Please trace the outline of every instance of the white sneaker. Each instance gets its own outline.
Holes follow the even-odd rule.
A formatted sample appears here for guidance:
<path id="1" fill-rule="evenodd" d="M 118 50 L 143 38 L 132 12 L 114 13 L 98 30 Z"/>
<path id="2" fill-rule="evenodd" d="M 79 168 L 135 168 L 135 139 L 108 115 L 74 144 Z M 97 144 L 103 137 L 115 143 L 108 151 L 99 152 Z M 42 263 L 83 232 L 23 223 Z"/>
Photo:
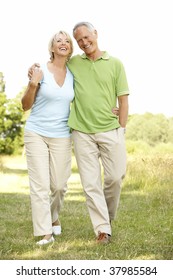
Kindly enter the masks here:
<path id="1" fill-rule="evenodd" d="M 48 239 L 43 239 L 35 243 L 38 245 L 45 245 L 55 241 L 55 240 L 53 236 L 51 236 L 50 239 L 46 240 Z"/>
<path id="2" fill-rule="evenodd" d="M 52 231 L 54 235 L 60 235 L 61 233 L 61 225 L 56 225 L 58 226 L 52 226 Z"/>

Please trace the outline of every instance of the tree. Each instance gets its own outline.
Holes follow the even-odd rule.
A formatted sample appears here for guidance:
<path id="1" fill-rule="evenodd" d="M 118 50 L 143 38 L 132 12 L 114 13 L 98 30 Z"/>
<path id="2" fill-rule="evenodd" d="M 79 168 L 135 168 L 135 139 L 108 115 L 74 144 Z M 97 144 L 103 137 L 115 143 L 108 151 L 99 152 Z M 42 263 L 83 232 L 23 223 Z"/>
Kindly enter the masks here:
<path id="1" fill-rule="evenodd" d="M 0 93 L 3 92 L 5 92 L 5 86 L 4 77 L 2 72 L 0 72 Z"/>
<path id="2" fill-rule="evenodd" d="M 158 114 L 154 115 L 150 113 L 145 113 L 144 115 L 140 115 L 136 114 L 131 116 L 128 122 L 127 126 L 127 130 L 126 139 L 129 140 L 137 141 L 141 140 L 152 146 L 154 146 L 158 144 L 159 143 L 167 143 L 168 141 L 169 131 L 170 123 L 169 125 L 169 120 L 162 114 Z"/>
<path id="3" fill-rule="evenodd" d="M 14 153 L 14 151 L 21 147 L 22 143 L 23 127 L 24 121 L 22 120 L 23 116 L 23 111 L 21 105 L 21 104 L 18 98 L 11 99 L 7 99 L 7 97 L 4 91 L 5 89 L 5 84 L 3 78 L 2 72 L 0 72 L 0 78 L 1 76 L 0 83 L 0 117 L 1 115 L 0 122 L 0 154 L 10 154 Z"/>

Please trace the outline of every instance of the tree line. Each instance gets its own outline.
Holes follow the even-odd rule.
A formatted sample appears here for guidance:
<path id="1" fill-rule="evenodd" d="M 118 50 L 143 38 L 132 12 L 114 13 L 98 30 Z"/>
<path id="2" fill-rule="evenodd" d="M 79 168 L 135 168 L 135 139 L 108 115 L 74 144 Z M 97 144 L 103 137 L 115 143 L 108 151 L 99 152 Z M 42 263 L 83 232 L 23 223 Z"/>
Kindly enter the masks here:
<path id="1" fill-rule="evenodd" d="M 24 113 L 22 109 L 21 102 L 21 97 L 25 89 L 25 87 L 15 98 L 11 99 L 7 98 L 5 91 L 5 84 L 3 74 L 4 73 L 0 72 L 0 134 L 0 154 L 12 154 L 20 152 L 23 147 L 23 135 L 24 127 L 28 113 Z M 168 118 L 163 114 L 158 114 L 146 113 L 142 115 L 138 114 L 130 115 L 128 119 L 126 135 L 126 140 L 135 142 L 140 141 L 144 142 L 148 145 L 152 147 L 156 146 L 157 144 L 164 143 L 164 144 L 173 143 L 173 117 Z"/>

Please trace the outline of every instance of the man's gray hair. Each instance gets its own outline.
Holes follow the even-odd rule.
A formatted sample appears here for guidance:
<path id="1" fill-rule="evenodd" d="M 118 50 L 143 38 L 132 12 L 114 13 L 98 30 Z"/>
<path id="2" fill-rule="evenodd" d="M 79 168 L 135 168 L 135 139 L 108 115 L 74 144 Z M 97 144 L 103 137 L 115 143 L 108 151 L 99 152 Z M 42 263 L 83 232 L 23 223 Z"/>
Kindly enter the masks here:
<path id="1" fill-rule="evenodd" d="M 75 25 L 73 29 L 73 36 L 75 32 L 78 27 L 85 26 L 91 31 L 94 31 L 95 29 L 93 25 L 91 23 L 83 21 L 84 22 L 80 22 Z"/>

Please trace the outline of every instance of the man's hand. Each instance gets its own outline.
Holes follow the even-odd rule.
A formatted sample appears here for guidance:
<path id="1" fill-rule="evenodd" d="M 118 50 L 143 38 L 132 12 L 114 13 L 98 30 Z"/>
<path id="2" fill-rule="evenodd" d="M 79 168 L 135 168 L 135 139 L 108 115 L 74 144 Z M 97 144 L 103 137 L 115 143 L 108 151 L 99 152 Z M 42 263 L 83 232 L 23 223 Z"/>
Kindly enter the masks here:
<path id="1" fill-rule="evenodd" d="M 28 70 L 28 74 L 29 80 L 31 80 L 33 73 L 35 69 L 36 68 L 40 68 L 40 64 L 38 63 L 34 63 Z"/>
<path id="2" fill-rule="evenodd" d="M 32 70 L 32 76 L 30 80 L 30 84 L 31 83 L 36 86 L 38 86 L 41 81 L 43 77 L 43 73 L 41 69 L 42 68 L 36 67 Z"/>

